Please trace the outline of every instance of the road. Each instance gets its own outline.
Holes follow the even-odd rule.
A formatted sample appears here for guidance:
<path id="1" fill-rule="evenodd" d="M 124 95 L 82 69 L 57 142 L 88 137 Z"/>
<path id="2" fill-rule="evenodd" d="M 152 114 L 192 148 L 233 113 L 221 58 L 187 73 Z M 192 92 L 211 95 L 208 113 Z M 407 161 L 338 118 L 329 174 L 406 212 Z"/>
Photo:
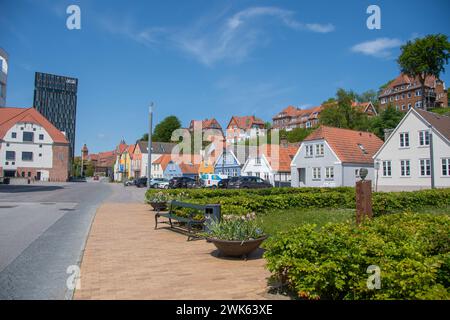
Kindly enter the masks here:
<path id="1" fill-rule="evenodd" d="M 28 185 L 0 185 L 0 299 L 71 299 L 74 291 L 67 287 L 66 282 L 71 273 L 67 273 L 68 266 L 79 266 L 89 230 L 97 209 L 103 202 L 143 202 L 145 189 L 138 189 L 134 187 L 124 187 L 120 184 L 113 184 L 97 182 L 89 183 L 71 183 Z"/>

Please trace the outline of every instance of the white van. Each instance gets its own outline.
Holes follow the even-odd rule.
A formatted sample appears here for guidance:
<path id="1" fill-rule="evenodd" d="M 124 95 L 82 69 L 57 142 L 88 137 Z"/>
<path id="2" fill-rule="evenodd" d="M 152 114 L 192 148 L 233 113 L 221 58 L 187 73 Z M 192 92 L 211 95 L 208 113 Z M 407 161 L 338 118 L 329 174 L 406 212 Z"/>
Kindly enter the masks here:
<path id="1" fill-rule="evenodd" d="M 203 174 L 199 176 L 203 187 L 206 187 L 217 188 L 219 181 L 221 181 L 223 179 L 227 179 L 228 177 L 227 175 L 219 174 Z"/>

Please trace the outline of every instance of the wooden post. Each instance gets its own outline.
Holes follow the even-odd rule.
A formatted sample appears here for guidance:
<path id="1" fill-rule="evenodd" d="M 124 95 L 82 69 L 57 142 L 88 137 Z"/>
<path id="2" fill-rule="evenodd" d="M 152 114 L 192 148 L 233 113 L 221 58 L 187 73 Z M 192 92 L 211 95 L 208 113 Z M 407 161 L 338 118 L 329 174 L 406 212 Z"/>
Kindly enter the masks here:
<path id="1" fill-rule="evenodd" d="M 371 219 L 373 214 L 372 211 L 372 195 L 371 180 L 362 180 L 356 182 L 356 221 L 357 225 L 363 222 L 366 216 Z"/>

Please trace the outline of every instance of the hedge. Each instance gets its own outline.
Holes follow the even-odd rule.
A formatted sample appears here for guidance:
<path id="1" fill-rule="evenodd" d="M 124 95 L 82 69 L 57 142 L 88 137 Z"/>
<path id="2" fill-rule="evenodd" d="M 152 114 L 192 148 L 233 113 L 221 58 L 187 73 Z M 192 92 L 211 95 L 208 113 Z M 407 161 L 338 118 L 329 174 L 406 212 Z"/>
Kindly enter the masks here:
<path id="1" fill-rule="evenodd" d="M 446 215 L 399 213 L 380 217 L 358 227 L 348 223 L 329 224 L 318 231 L 314 225 L 305 225 L 268 240 L 265 246 L 267 250 L 264 255 L 267 261 L 267 266 L 273 277 L 284 284 L 290 292 L 299 298 L 308 299 L 450 299 L 450 217 Z M 373 264 L 380 269 L 381 289 L 369 289 L 367 285 L 369 274 L 366 269 Z"/>
<path id="2" fill-rule="evenodd" d="M 189 189 L 151 190 L 147 191 L 147 198 L 157 192 L 164 192 L 175 198 L 181 197 L 183 201 L 201 204 L 221 204 L 223 214 L 246 214 L 250 212 L 265 212 L 277 209 L 304 208 L 355 208 L 355 193 L 354 188 L 272 188 L 270 189 L 247 189 L 243 190 L 237 189 L 231 190 Z M 420 191 L 387 193 L 381 192 L 373 194 L 373 211 L 375 216 L 405 210 L 412 210 L 419 207 L 429 206 L 444 207 L 450 205 L 450 188 L 444 189 L 424 190 Z"/>

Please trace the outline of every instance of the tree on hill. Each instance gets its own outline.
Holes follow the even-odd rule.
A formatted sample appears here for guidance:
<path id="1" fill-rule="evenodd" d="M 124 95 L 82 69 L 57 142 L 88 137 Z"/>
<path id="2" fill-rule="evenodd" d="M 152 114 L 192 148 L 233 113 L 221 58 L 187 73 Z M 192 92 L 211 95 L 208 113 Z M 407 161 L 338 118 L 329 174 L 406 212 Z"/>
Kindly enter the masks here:
<path id="1" fill-rule="evenodd" d="M 321 124 L 334 127 L 361 130 L 367 129 L 368 123 L 367 115 L 356 108 L 352 107 L 352 103 L 356 100 L 356 94 L 352 91 L 347 91 L 343 89 L 338 89 L 336 96 L 335 103 L 324 104 L 324 108 L 319 115 L 319 119 Z M 328 101 L 333 101 L 329 99 Z"/>
<path id="2" fill-rule="evenodd" d="M 434 35 L 429 35 L 423 38 L 418 38 L 413 41 L 409 41 L 401 47 L 401 53 L 397 61 L 402 73 L 403 73 L 413 78 L 418 78 L 421 85 L 422 99 L 422 105 L 425 110 L 427 109 L 427 105 L 425 103 L 425 81 L 428 76 L 434 76 L 438 79 L 441 72 L 445 72 L 445 65 L 447 64 L 450 57 L 450 43 L 447 36 L 442 34 L 438 34 Z"/>
<path id="3" fill-rule="evenodd" d="M 385 109 L 380 112 L 379 115 L 370 119 L 370 131 L 372 132 L 382 139 L 384 139 L 384 129 L 392 129 L 396 127 L 402 119 L 405 114 L 397 109 L 392 105 L 388 105 Z"/>
<path id="4" fill-rule="evenodd" d="M 172 132 L 177 129 L 181 128 L 181 123 L 176 116 L 168 116 L 155 126 L 152 136 L 152 142 L 171 142 Z M 148 133 L 145 133 L 140 140 L 143 141 L 148 141 Z"/>

